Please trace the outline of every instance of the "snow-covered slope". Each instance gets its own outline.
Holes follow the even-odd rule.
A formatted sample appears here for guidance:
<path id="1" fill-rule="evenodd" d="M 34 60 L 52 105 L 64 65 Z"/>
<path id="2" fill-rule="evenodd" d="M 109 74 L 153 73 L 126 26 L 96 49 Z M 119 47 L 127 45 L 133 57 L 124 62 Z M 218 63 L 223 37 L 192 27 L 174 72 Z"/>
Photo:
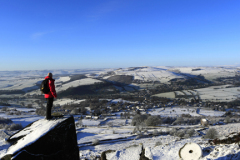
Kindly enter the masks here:
<path id="1" fill-rule="evenodd" d="M 179 72 L 186 74 L 197 75 L 203 75 L 206 79 L 211 80 L 221 77 L 231 77 L 235 76 L 235 75 L 237 71 L 238 73 L 237 68 L 233 67 L 177 67 L 173 69 L 180 71 Z"/>
<path id="2" fill-rule="evenodd" d="M 44 70 L 40 71 L 36 70 L 22 71 L 0 71 L 0 90 L 22 90 L 26 92 L 40 88 L 38 86 L 48 73 L 51 72 L 53 73 L 53 78 L 57 79 L 56 80 L 56 84 L 62 85 L 60 84 L 65 83 L 70 80 L 70 77 L 65 75 L 67 75 L 82 74 L 100 72 L 98 71 L 106 71 L 103 69 L 84 69 L 80 70 Z M 91 84 L 93 80 L 89 79 L 85 79 L 83 83 Z M 69 84 L 72 85 L 72 84 L 73 83 Z M 85 82 L 88 81 L 90 82 Z"/>
<path id="3" fill-rule="evenodd" d="M 104 78 L 102 79 L 107 79 L 112 76 L 115 75 L 129 75 L 134 77 L 134 80 L 139 80 L 147 82 L 148 81 L 158 81 L 162 83 L 168 83 L 170 79 L 171 80 L 177 78 L 181 78 L 194 77 L 198 75 L 203 75 L 206 79 L 211 80 L 222 77 L 233 77 L 238 73 L 240 72 L 238 68 L 234 67 L 168 67 L 161 66 L 157 67 L 135 67 L 120 69 L 113 70 L 110 72 L 101 72 L 97 74 L 98 76 Z"/>
<path id="4" fill-rule="evenodd" d="M 95 79 L 90 78 L 86 78 L 84 79 L 76 80 L 62 85 L 58 87 L 56 87 L 56 89 L 58 92 L 63 91 L 71 87 L 76 87 L 84 85 L 90 85 L 96 83 L 102 82 L 102 81 Z"/>
<path id="5" fill-rule="evenodd" d="M 97 69 L 93 70 L 89 69 L 81 70 L 58 70 L 28 71 L 0 71 L 0 90 L 21 90 L 27 92 L 31 95 L 35 94 L 39 94 L 38 86 L 47 74 L 48 72 L 52 72 L 56 81 L 57 90 L 60 91 L 66 90 L 70 87 L 76 87 L 82 85 L 87 85 L 92 84 L 96 82 L 102 82 L 93 78 L 96 78 L 106 80 L 111 79 L 111 77 L 119 75 L 132 76 L 132 87 L 139 86 L 137 82 L 149 82 L 170 83 L 170 80 L 177 79 L 186 79 L 190 77 L 195 77 L 199 75 L 203 76 L 207 79 L 211 81 L 217 78 L 224 77 L 233 77 L 237 74 L 240 74 L 240 69 L 236 67 L 170 67 L 158 66 L 156 67 L 135 67 L 115 69 Z M 72 82 L 70 76 L 76 74 L 84 74 L 89 78 L 81 79 L 77 79 Z M 31 90 L 36 90 L 36 92 L 34 91 Z M 119 77 L 122 79 L 123 77 Z"/>
<path id="6" fill-rule="evenodd" d="M 134 68 L 130 68 L 114 70 L 114 74 L 113 75 L 129 75 L 134 77 L 134 80 L 139 80 L 147 82 L 148 81 L 158 81 L 162 83 L 165 83 L 172 79 L 177 78 L 185 78 L 185 77 L 177 73 L 170 71 L 166 70 L 166 69 L 154 67 L 136 67 Z M 106 79 L 112 76 L 112 75 L 104 74 L 102 73 L 98 75 L 101 76 L 102 76 L 103 79 Z"/>

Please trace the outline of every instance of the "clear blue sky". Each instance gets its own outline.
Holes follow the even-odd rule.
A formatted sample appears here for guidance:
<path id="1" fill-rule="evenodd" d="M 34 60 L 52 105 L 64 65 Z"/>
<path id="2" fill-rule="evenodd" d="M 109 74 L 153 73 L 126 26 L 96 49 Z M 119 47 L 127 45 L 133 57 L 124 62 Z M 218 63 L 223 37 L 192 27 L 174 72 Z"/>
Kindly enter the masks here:
<path id="1" fill-rule="evenodd" d="M 61 69 L 104 68 L 142 66 L 203 66 L 226 65 L 239 65 L 240 61 L 240 0 L 0 0 L 0 70 L 28 70 Z"/>

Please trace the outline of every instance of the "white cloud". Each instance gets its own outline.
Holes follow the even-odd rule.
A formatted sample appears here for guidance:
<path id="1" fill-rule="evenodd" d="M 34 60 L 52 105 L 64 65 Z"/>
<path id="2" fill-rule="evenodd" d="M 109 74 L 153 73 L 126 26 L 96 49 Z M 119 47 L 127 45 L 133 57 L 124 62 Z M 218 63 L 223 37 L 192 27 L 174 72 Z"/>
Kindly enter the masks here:
<path id="1" fill-rule="evenodd" d="M 46 32 L 37 32 L 32 34 L 31 37 L 33 39 L 38 39 L 42 37 L 47 34 L 51 33 L 54 31 L 50 31 Z"/>

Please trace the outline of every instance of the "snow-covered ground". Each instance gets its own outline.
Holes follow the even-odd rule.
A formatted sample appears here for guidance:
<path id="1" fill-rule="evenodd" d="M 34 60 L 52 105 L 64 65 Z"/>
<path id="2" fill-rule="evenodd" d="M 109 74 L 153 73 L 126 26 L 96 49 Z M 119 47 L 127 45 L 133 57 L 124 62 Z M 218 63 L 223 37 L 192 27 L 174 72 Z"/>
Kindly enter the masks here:
<path id="1" fill-rule="evenodd" d="M 203 75 L 206 79 L 211 80 L 222 77 L 234 77 L 237 71 L 238 72 L 239 72 L 237 68 L 235 67 L 171 67 L 159 66 L 157 67 L 138 67 L 126 68 L 114 70 L 112 70 L 115 74 L 116 75 L 130 75 L 134 77 L 134 80 L 149 81 L 158 81 L 162 83 L 169 83 L 169 80 L 171 80 L 175 78 L 180 78 L 193 77 L 199 75 Z M 103 76 L 104 80 L 112 76 L 105 73 L 107 73 L 108 72 L 101 72 L 96 75 L 98 76 Z"/>
<path id="2" fill-rule="evenodd" d="M 134 69 L 135 68 L 130 68 L 114 70 L 114 73 L 117 75 L 129 75 L 134 77 L 134 80 L 149 81 L 158 81 L 162 83 L 168 83 L 169 80 L 176 78 L 184 78 L 184 76 L 177 74 L 179 73 L 172 72 L 162 68 L 154 67 L 141 67 Z M 105 79 L 109 78 L 111 76 L 104 76 L 106 77 L 102 77 Z M 100 73 L 99 75 L 101 75 Z"/>
<path id="3" fill-rule="evenodd" d="M 110 69 L 72 69 L 66 70 L 68 69 L 64 69 L 60 70 L 38 70 L 20 71 L 0 71 L 0 80 L 12 80 L 26 78 L 38 78 L 42 77 L 42 78 L 46 77 L 49 72 L 51 72 L 52 73 L 54 77 L 60 77 L 62 75 L 63 75 L 62 77 L 65 77 L 65 75 L 69 75 L 90 73 L 94 73 L 102 71 L 107 71 Z"/>
<path id="4" fill-rule="evenodd" d="M 55 79 L 55 82 L 56 84 L 69 81 L 71 78 L 68 76 L 64 77 L 60 77 L 57 79 Z"/>
<path id="5" fill-rule="evenodd" d="M 58 100 L 54 101 L 54 105 L 60 105 L 63 106 L 61 105 L 72 104 L 78 104 L 86 100 L 75 100 L 64 98 L 66 99 L 56 99 Z"/>
<path id="6" fill-rule="evenodd" d="M 203 101 L 212 101 L 223 102 L 223 101 L 227 102 L 232 101 L 240 97 L 240 87 L 235 87 L 229 88 L 228 89 L 229 85 L 224 85 L 222 86 L 212 86 L 207 88 L 195 89 L 195 91 L 197 91 L 200 97 Z"/>
<path id="7" fill-rule="evenodd" d="M 143 146 L 149 154 L 155 160 L 175 160 L 179 159 L 178 154 L 179 149 L 187 142 L 193 142 L 200 145 L 204 151 L 203 160 L 217 159 L 218 160 L 238 160 L 240 153 L 239 146 L 235 144 L 223 145 L 211 145 L 196 134 L 191 138 L 179 140 L 178 137 L 167 135 L 151 136 L 144 138 L 136 138 L 132 133 L 134 128 L 131 124 L 131 119 L 119 119 L 121 112 L 117 112 L 115 119 L 96 120 L 90 119 L 83 119 L 82 124 L 88 128 L 77 128 L 77 139 L 80 147 L 79 152 L 80 156 L 84 158 L 90 158 L 95 155 L 100 155 L 103 151 L 110 150 L 123 150 L 129 146 L 143 144 Z M 158 81 L 162 83 L 166 83 L 175 78 L 186 78 L 189 76 L 203 75 L 206 79 L 213 80 L 220 77 L 229 77 L 240 71 L 233 67 L 166 67 L 160 66 L 158 67 L 145 67 L 120 69 L 80 70 L 29 71 L 0 72 L 0 90 L 22 90 L 29 93 L 24 94 L 26 95 L 41 94 L 37 86 L 44 78 L 48 72 L 52 72 L 56 77 L 56 89 L 58 93 L 71 87 L 77 87 L 83 85 L 88 85 L 103 81 L 95 79 L 102 76 L 103 80 L 110 77 L 106 72 L 113 71 L 117 75 L 130 75 L 134 77 L 134 80 L 149 81 Z M 199 95 L 202 100 L 230 101 L 240 96 L 240 87 L 230 88 L 225 85 L 185 91 L 176 91 L 176 95 Z M 148 114 L 155 115 L 159 115 L 162 117 L 178 117 L 182 114 L 189 114 L 193 116 L 222 116 L 225 112 L 216 111 L 204 109 L 196 110 L 199 108 L 187 107 L 176 107 L 159 108 L 148 110 Z M 37 116 L 32 112 L 36 109 L 16 108 L 16 110 L 27 113 L 23 115 L 8 115 L 3 112 L 0 113 L 0 117 L 11 119 L 15 123 L 21 124 L 24 127 L 33 122 L 40 119 L 45 121 L 43 116 Z M 235 123 L 218 126 L 211 126 L 211 128 L 215 128 L 221 137 L 226 136 L 233 132 L 240 132 L 240 123 Z M 10 145 L 3 140 L 9 136 L 5 130 L 0 129 L 0 159 L 6 152 Z M 61 105 L 72 103 L 77 104 L 85 100 L 58 99 L 53 103 Z M 69 75 L 78 74 L 85 74 L 88 78 L 72 81 Z M 92 141 L 97 139 L 104 142 L 97 145 L 91 145 Z M 173 91 L 168 93 L 163 93 L 159 96 L 165 95 L 171 97 L 175 96 Z M 113 99 L 111 103 L 126 102 L 121 99 Z M 13 95 L 0 95 L 3 97 L 8 97 L 13 98 Z M 155 146 L 156 142 L 161 142 L 163 145 Z M 125 90 L 132 90 L 132 87 L 126 87 Z M 210 150 L 210 153 L 205 152 L 206 148 Z M 113 158 L 118 159 L 118 154 Z M 188 126 L 176 126 L 179 127 L 190 127 Z M 148 130 L 148 132 L 153 132 L 153 130 Z M 207 133 L 205 129 L 202 133 Z M 83 145 L 83 143 L 88 143 L 88 145 Z M 167 129 L 162 127 L 162 130 Z M 12 133 L 17 132 L 12 130 Z M 234 157 L 230 155 L 239 156 Z"/>
<path id="8" fill-rule="evenodd" d="M 85 85 L 90 85 L 96 83 L 101 83 L 102 81 L 96 79 L 90 78 L 86 78 L 78 80 L 77 80 L 70 82 L 66 82 L 68 81 L 67 79 L 69 78 L 65 77 L 64 79 L 60 79 L 62 81 L 57 81 L 56 85 L 55 85 L 56 87 L 55 88 L 57 92 L 60 92 L 68 89 L 72 87 L 77 87 Z M 43 94 L 39 91 L 39 89 L 32 91 L 27 93 L 26 96 L 27 94 L 30 95 L 39 95 Z M 63 80 L 66 80 L 64 84 L 63 83 L 62 84 Z M 37 88 L 39 88 L 38 86 Z"/>
<path id="9" fill-rule="evenodd" d="M 68 83 L 69 80 L 70 82 L 70 76 L 65 76 L 67 75 L 82 74 L 89 74 L 98 72 L 103 71 L 107 71 L 110 69 L 77 69 L 73 70 L 39 70 L 32 71 L 34 70 L 24 71 L 0 71 L 0 90 L 5 90 L 9 91 L 14 90 L 21 90 L 27 93 L 25 94 L 28 95 L 38 95 L 42 94 L 39 91 L 39 86 L 49 72 L 53 72 L 53 77 L 56 81 L 56 89 L 60 91 L 68 89 L 70 87 L 76 87 L 82 85 L 87 85 L 92 84 L 96 82 L 101 82 L 101 81 L 90 78 L 83 79 Z M 7 95 L 1 95 L 1 97 L 12 98 Z M 17 96 L 22 96 L 20 95 L 14 95 Z"/>
<path id="10" fill-rule="evenodd" d="M 227 160 L 232 158 L 232 160 L 239 160 L 235 157 L 232 156 L 240 156 L 240 150 L 239 146 L 235 144 L 223 145 L 210 145 L 207 140 L 203 140 L 197 133 L 191 138 L 181 140 L 177 137 L 172 136 L 168 135 L 150 136 L 143 138 L 136 138 L 132 133 L 134 127 L 129 125 L 131 124 L 125 122 L 130 120 L 120 119 L 113 119 L 97 120 L 83 119 L 82 121 L 83 125 L 87 125 L 87 128 L 83 128 L 77 129 L 77 139 L 79 147 L 79 153 L 82 158 L 86 158 L 91 159 L 95 155 L 100 155 L 103 151 L 110 150 L 117 150 L 120 152 L 125 152 L 125 149 L 130 146 L 142 144 L 148 153 L 154 160 L 175 160 L 179 159 L 178 152 L 180 148 L 184 146 L 185 143 L 189 142 L 193 142 L 199 144 L 203 150 L 203 155 L 202 160 L 208 160 L 212 159 L 223 160 Z M 150 110 L 149 113 L 153 115 L 170 116 L 177 116 L 188 113 L 194 116 L 198 116 L 195 108 L 182 108 L 177 106 L 170 108 L 159 108 Z M 240 132 L 240 127 L 239 123 L 235 123 L 231 124 L 218 126 L 212 126 L 209 128 L 215 128 L 221 137 L 226 136 L 233 132 Z M 44 120 L 45 117 L 37 116 L 31 116 L 23 118 L 12 117 L 12 122 L 22 124 L 24 127 L 29 124 L 37 120 L 42 119 Z M 0 129 L 0 137 L 3 137 L 0 141 L 0 157 L 5 155 L 10 144 L 4 141 L 4 137 L 6 136 Z M 201 109 L 199 113 L 201 114 L 213 116 L 220 116 L 224 113 L 222 112 L 205 110 Z M 104 141 L 97 145 L 91 145 L 94 140 Z M 97 126 L 103 121 L 107 121 L 104 126 Z M 169 131 L 171 128 L 162 127 L 161 130 L 164 131 L 165 129 Z M 116 154 L 112 154 L 117 160 L 120 155 Z M 161 145 L 155 146 L 157 142 L 161 142 Z M 147 131 L 149 132 L 153 132 L 153 128 Z M 201 131 L 206 134 L 207 130 L 206 130 Z M 209 153 L 205 150 L 210 150 L 210 153 Z"/>
<path id="11" fill-rule="evenodd" d="M 37 88 L 36 84 L 40 84 L 42 80 L 43 79 L 37 78 L 33 78 L 35 79 L 25 79 L 9 80 L 5 80 L 1 81 L 0 86 L 0 90 L 22 90 L 26 92 L 31 90 L 38 89 L 38 86 Z"/>
<path id="12" fill-rule="evenodd" d="M 170 98 L 175 98 L 175 96 L 174 92 L 178 95 L 199 96 L 202 101 L 206 101 L 221 102 L 229 102 L 234 100 L 238 98 L 240 98 L 240 87 L 232 87 L 229 85 L 223 85 L 219 86 L 213 86 L 205 88 L 196 89 L 192 90 L 187 90 L 170 92 L 162 93 L 154 95 L 154 96 Z M 194 97 L 189 97 L 192 98 Z"/>
<path id="13" fill-rule="evenodd" d="M 217 111 L 205 109 L 200 108 L 202 109 L 191 107 L 180 107 L 182 108 L 175 106 L 177 107 L 172 107 L 162 108 L 150 109 L 152 110 L 148 111 L 148 114 L 155 115 L 160 115 L 162 117 L 178 117 L 182 114 L 190 114 L 192 116 L 202 116 L 200 115 L 209 116 L 221 116 L 225 114 L 225 112 L 221 111 Z M 199 113 L 197 113 L 197 110 L 199 110 Z"/>
<path id="14" fill-rule="evenodd" d="M 17 124 L 21 124 L 24 128 L 25 127 L 29 124 L 40 119 L 44 119 L 46 117 L 42 116 L 35 116 L 31 117 L 21 118 L 16 118 L 12 119 L 13 122 Z"/>
<path id="15" fill-rule="evenodd" d="M 86 78 L 84 79 L 76 80 L 62 85 L 58 87 L 56 87 L 56 89 L 58 92 L 63 91 L 71 87 L 76 87 L 84 85 L 88 85 L 96 83 L 102 82 L 102 81 L 95 79 L 90 78 Z"/>
<path id="16" fill-rule="evenodd" d="M 237 68 L 235 67 L 174 67 L 175 70 L 177 70 L 182 73 L 194 75 L 200 75 L 200 74 L 204 76 L 205 78 L 209 80 L 213 80 L 220 77 L 234 77 L 237 70 Z"/>
<path id="17" fill-rule="evenodd" d="M 153 160 L 179 160 L 179 154 L 178 156 L 179 149 L 183 147 L 185 143 L 195 143 L 199 144 L 203 151 L 203 157 L 199 160 L 215 160 L 213 159 L 220 160 L 238 160 L 240 156 L 240 149 L 237 144 L 219 145 L 210 145 L 207 140 L 205 140 L 200 137 L 196 135 L 191 138 L 179 140 L 179 138 L 174 136 L 166 135 L 162 135 L 158 136 L 152 136 L 154 137 L 136 139 L 129 141 L 122 141 L 111 143 L 101 144 L 94 146 L 83 147 L 80 151 L 80 156 L 90 158 L 95 155 L 100 155 L 103 151 L 110 150 L 116 150 L 120 151 L 125 149 L 130 146 L 142 144 L 144 148 L 148 150 L 152 156 Z M 239 132 L 239 124 L 231 124 L 233 125 L 216 126 L 215 128 L 220 135 L 227 135 L 232 132 Z M 116 154 L 114 159 L 119 159 L 121 154 Z M 161 145 L 155 146 L 157 142 L 161 142 Z M 116 138 L 120 135 L 115 134 Z M 95 136 L 93 133 L 90 137 Z M 97 137 L 100 138 L 102 137 Z"/>

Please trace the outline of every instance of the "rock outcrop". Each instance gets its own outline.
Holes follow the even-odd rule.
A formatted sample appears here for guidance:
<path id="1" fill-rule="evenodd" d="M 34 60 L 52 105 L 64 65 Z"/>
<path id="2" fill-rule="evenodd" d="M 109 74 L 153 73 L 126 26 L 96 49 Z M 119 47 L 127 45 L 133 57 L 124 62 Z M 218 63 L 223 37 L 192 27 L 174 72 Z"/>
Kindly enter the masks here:
<path id="1" fill-rule="evenodd" d="M 143 145 L 141 144 L 138 145 L 134 145 L 126 148 L 122 150 L 116 151 L 111 150 L 105 151 L 101 154 L 101 160 L 128 160 L 126 159 L 131 160 L 148 160 L 150 159 L 145 156 L 145 149 L 143 149 Z"/>
<path id="2" fill-rule="evenodd" d="M 34 122 L 18 132 L 11 136 L 7 141 L 13 144 L 8 148 L 7 154 L 0 160 L 6 160 L 10 159 L 15 160 L 70 160 L 79 160 L 79 150 L 77 145 L 77 141 L 75 125 L 73 117 L 62 117 L 64 118 L 50 120 L 42 119 Z"/>

